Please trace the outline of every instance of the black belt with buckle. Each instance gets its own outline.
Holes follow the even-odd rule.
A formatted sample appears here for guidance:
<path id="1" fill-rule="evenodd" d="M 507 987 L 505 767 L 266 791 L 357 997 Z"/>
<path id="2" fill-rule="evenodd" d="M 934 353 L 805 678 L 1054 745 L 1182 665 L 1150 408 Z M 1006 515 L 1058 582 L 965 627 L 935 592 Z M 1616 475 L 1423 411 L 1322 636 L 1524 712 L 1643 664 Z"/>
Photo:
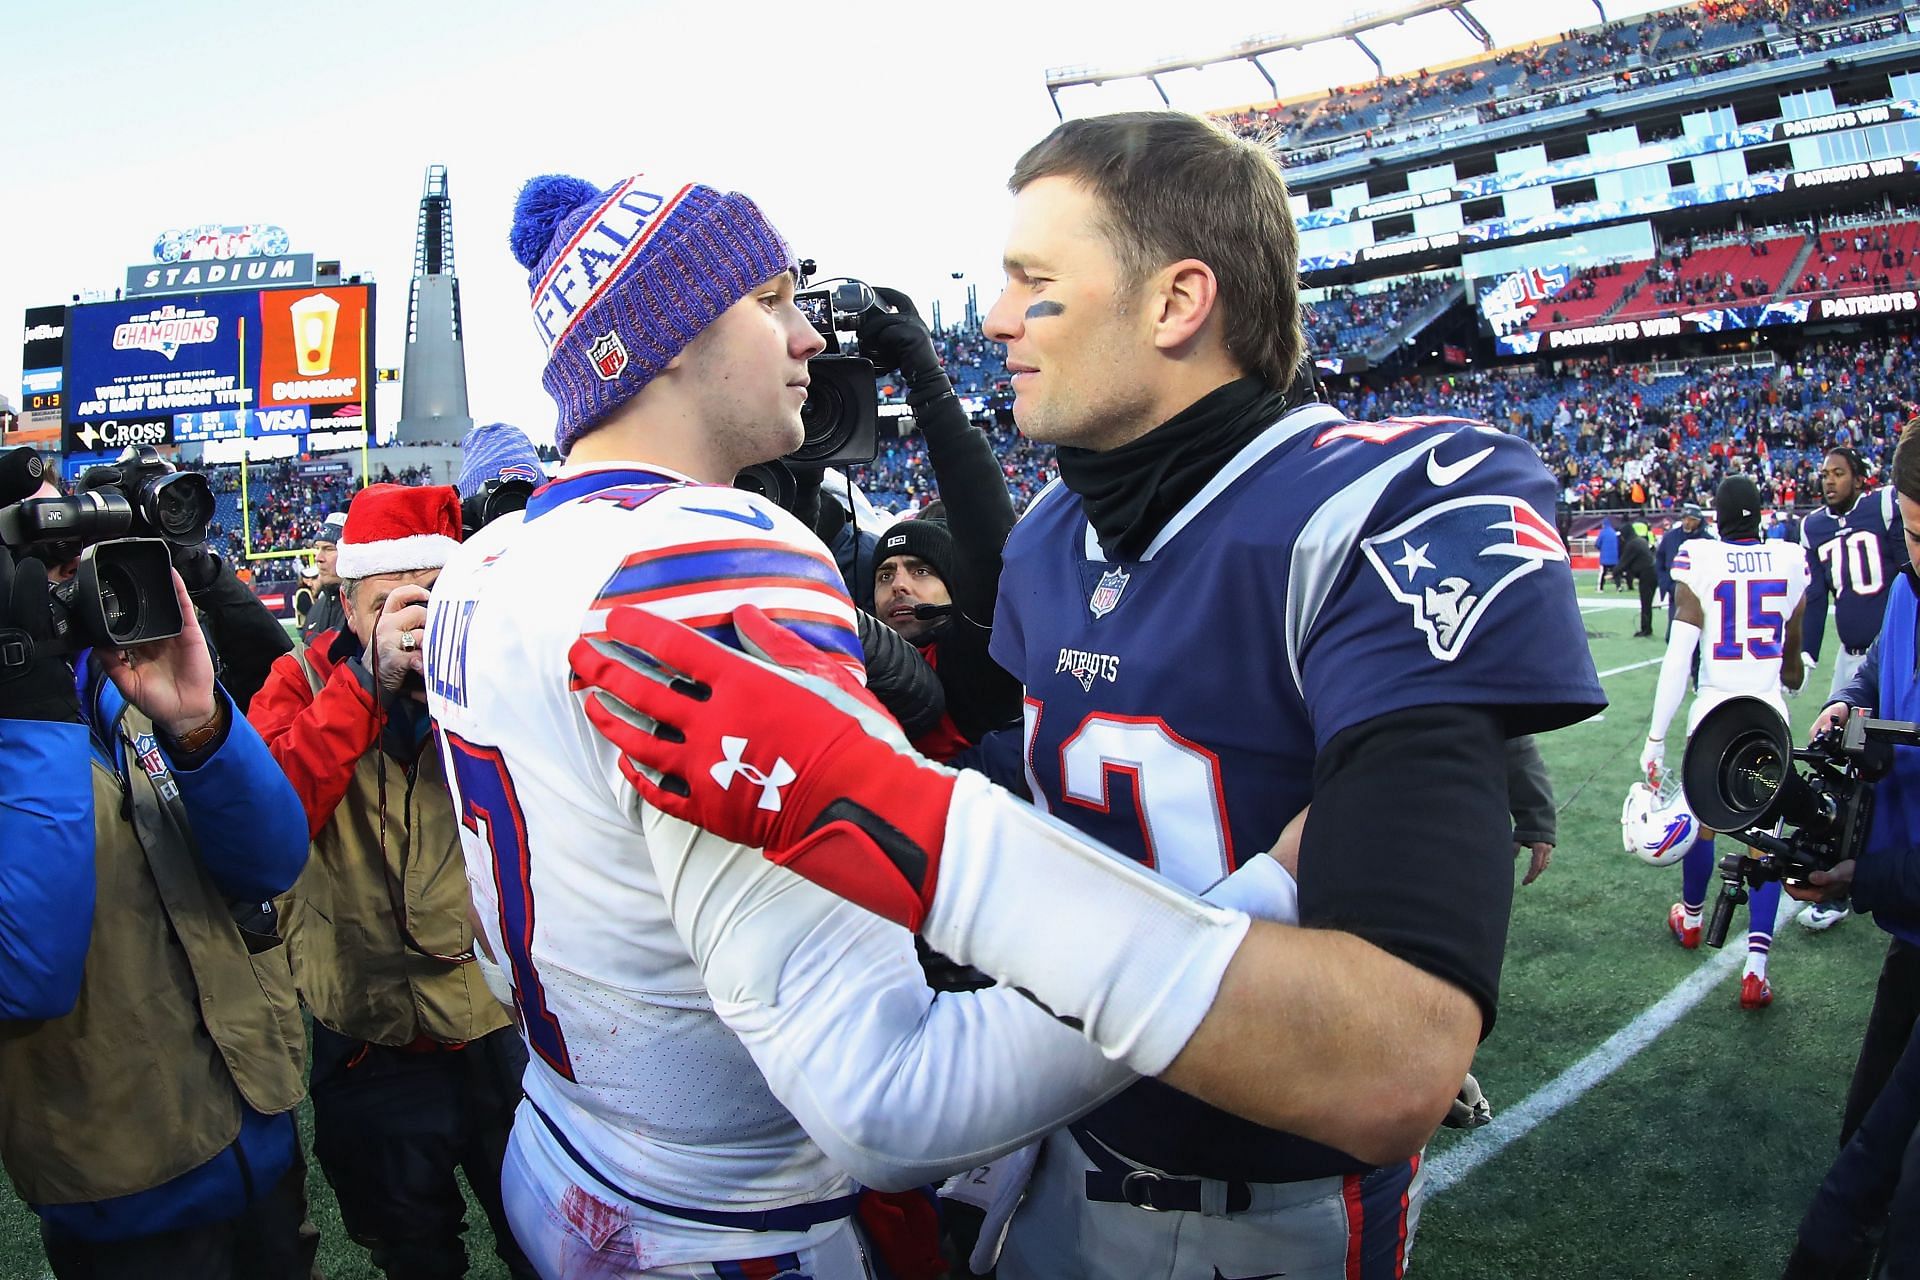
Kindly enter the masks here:
<path id="1" fill-rule="evenodd" d="M 1137 1167 L 1114 1152 L 1080 1125 L 1071 1125 L 1068 1130 L 1096 1169 L 1085 1173 L 1085 1195 L 1090 1202 L 1123 1203 L 1151 1212 L 1206 1212 L 1207 1187 L 1224 1188 L 1224 1200 L 1212 1212 L 1230 1214 L 1246 1212 L 1252 1205 L 1251 1187 L 1246 1182 L 1177 1177 Z"/>

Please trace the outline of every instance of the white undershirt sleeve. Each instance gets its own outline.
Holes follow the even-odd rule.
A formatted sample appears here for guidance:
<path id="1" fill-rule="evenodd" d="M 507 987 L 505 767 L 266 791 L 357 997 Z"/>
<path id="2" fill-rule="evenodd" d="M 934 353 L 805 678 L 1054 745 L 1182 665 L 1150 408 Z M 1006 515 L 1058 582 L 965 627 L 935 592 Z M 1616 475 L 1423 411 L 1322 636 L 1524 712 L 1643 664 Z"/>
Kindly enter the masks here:
<path id="1" fill-rule="evenodd" d="M 1667 650 L 1663 659 L 1657 686 L 1649 739 L 1663 740 L 1685 696 L 1694 656 L 1702 633 L 1697 625 L 1675 619 L 1673 623 Z"/>

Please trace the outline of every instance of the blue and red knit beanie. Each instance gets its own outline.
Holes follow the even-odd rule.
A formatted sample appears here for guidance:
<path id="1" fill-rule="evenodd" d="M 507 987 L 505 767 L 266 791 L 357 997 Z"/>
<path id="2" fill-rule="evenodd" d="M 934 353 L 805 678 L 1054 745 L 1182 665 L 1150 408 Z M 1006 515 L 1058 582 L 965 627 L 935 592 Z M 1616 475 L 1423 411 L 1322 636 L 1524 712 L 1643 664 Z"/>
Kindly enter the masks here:
<path id="1" fill-rule="evenodd" d="M 604 191 L 574 176 L 546 175 L 528 180 L 517 198 L 510 241 L 515 257 L 528 270 L 533 319 L 548 353 L 542 381 L 558 406 L 556 444 L 563 456 L 580 436 L 640 391 L 705 328 L 752 289 L 795 264 L 789 245 L 746 195 L 637 174 Z"/>

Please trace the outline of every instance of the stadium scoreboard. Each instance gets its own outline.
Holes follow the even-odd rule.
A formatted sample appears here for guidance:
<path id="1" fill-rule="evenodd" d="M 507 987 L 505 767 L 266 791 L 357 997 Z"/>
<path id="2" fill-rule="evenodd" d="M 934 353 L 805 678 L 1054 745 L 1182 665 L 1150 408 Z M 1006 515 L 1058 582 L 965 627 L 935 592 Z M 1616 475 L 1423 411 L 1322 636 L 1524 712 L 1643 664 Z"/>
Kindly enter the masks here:
<path id="1" fill-rule="evenodd" d="M 60 378 L 62 443 L 69 453 L 114 452 L 129 445 L 203 444 L 209 460 L 289 456 L 362 446 L 373 427 L 373 284 L 346 284 L 133 297 L 67 308 Z"/>

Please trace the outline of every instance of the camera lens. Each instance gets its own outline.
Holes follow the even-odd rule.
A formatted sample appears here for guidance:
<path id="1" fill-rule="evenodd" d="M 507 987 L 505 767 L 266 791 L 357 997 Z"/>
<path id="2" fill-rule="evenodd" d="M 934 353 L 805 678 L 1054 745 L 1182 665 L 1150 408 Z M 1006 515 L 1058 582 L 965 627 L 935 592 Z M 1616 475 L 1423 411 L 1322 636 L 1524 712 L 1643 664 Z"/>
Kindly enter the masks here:
<path id="1" fill-rule="evenodd" d="M 1769 805 L 1785 780 L 1789 764 L 1767 738 L 1757 737 L 1731 745 L 1724 758 L 1723 789 L 1730 805 L 1743 810 L 1760 810 Z"/>
<path id="2" fill-rule="evenodd" d="M 792 472 L 779 461 L 752 465 L 738 473 L 733 482 L 733 487 L 768 498 L 784 509 L 791 510 L 797 497 L 797 485 Z"/>
<path id="3" fill-rule="evenodd" d="M 154 529 L 171 542 L 191 545 L 205 540 L 207 526 L 211 520 L 214 508 L 210 487 L 204 477 L 191 473 L 179 473 L 153 480 L 142 494 L 143 513 Z"/>
<path id="4" fill-rule="evenodd" d="M 138 634 L 140 618 L 139 608 L 140 587 L 129 567 L 115 560 L 101 565 L 99 571 L 99 599 L 108 637 L 116 643 L 123 642 Z"/>

